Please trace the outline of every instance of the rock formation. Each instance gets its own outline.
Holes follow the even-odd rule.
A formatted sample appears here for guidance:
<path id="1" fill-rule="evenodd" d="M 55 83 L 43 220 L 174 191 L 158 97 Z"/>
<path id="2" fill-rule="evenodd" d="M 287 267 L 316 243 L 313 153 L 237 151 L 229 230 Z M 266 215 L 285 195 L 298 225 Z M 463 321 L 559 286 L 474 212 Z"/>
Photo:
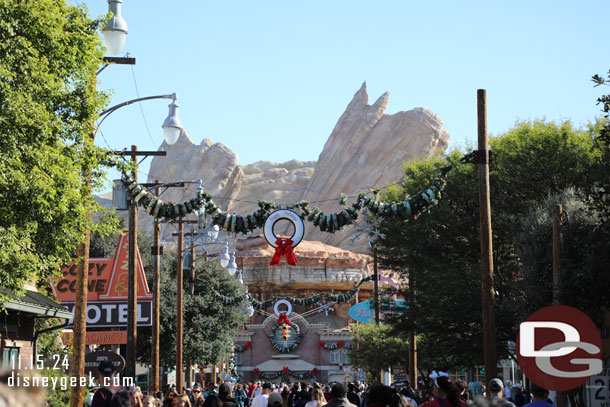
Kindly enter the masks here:
<path id="1" fill-rule="evenodd" d="M 237 154 L 224 145 L 205 139 L 197 146 L 184 131 L 176 144 L 171 146 L 164 142 L 159 149 L 167 151 L 167 157 L 155 157 L 151 164 L 148 182 L 158 179 L 163 180 L 189 180 L 202 179 L 204 188 L 215 197 L 215 202 L 223 208 L 240 213 L 250 213 L 255 209 L 257 200 L 271 200 L 284 203 L 306 200 L 326 211 L 335 211 L 339 208 L 338 200 L 342 192 L 351 196 L 401 180 L 403 163 L 420 158 L 443 152 L 448 145 L 449 136 L 438 116 L 427 109 L 419 108 L 390 115 L 384 114 L 390 94 L 385 93 L 372 105 L 368 105 L 368 95 L 365 82 L 356 93 L 337 123 L 323 149 L 317 162 L 305 162 L 294 160 L 279 164 L 262 161 L 243 166 L 237 164 Z M 366 252 L 366 244 L 362 241 L 351 243 L 351 229 L 333 234 L 317 232 L 310 227 L 304 238 L 359 252 Z M 164 193 L 163 200 L 181 201 L 193 196 L 197 184 L 189 184 L 186 189 L 171 189 Z M 151 230 L 152 219 L 144 213 L 140 218 L 140 229 Z M 163 237 L 171 241 L 172 228 L 164 228 Z M 313 203 L 325 200 L 329 202 Z"/>

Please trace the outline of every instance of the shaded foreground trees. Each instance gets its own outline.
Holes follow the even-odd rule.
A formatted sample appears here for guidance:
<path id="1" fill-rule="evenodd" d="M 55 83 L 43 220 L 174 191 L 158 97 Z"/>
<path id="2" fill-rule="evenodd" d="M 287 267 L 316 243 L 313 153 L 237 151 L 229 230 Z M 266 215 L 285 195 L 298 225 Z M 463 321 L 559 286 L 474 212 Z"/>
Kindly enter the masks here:
<path id="1" fill-rule="evenodd" d="M 519 323 L 541 306 L 551 304 L 550 251 L 551 234 L 533 232 L 532 214 L 546 204 L 550 196 L 559 197 L 567 191 L 574 191 L 571 200 L 581 202 L 573 205 L 575 225 L 566 225 L 566 234 L 586 233 L 590 238 L 599 222 L 598 209 L 588 203 L 591 185 L 605 173 L 602 149 L 594 137 L 601 125 L 593 126 L 587 130 L 575 130 L 569 122 L 558 124 L 541 121 L 518 123 L 506 134 L 490 139 L 493 155 L 490 177 L 496 300 L 496 317 L 498 354 L 501 359 L 507 357 L 507 341 L 515 341 Z M 475 164 L 460 163 L 461 153 L 454 151 L 446 158 L 456 166 L 447 176 L 447 186 L 439 203 L 430 213 L 408 223 L 386 218 L 381 227 L 387 238 L 376 242 L 382 265 L 398 272 L 406 279 L 412 276 L 403 293 L 410 307 L 402 316 L 390 318 L 389 322 L 397 333 L 403 335 L 413 329 L 421 336 L 418 349 L 420 365 L 436 369 L 449 369 L 481 365 L 483 361 L 482 341 L 478 186 Z M 577 307 L 596 320 L 601 305 L 608 302 L 609 283 L 607 278 L 598 280 L 600 284 L 593 284 L 589 277 L 601 275 L 603 269 L 593 263 L 592 252 L 588 246 L 593 241 L 576 238 L 564 242 L 564 282 L 561 302 Z M 438 169 L 445 161 L 435 160 L 411 163 L 405 167 L 406 181 L 398 188 L 387 191 L 388 199 L 400 199 L 420 191 L 438 174 Z M 582 300 L 582 292 L 588 292 L 587 297 L 597 297 L 594 304 Z M 578 265 L 582 270 L 577 274 L 570 272 L 569 264 Z M 409 284 L 416 290 L 413 302 L 408 295 Z M 532 250 L 549 251 L 547 256 L 532 255 Z M 598 242 L 607 248 L 610 239 L 602 238 Z M 551 222 L 551 213 L 544 208 L 543 212 Z M 534 269 L 545 271 L 535 276 Z"/>
<path id="2" fill-rule="evenodd" d="M 95 90 L 96 71 L 102 60 L 99 31 L 100 21 L 90 20 L 85 9 L 69 5 L 62 0 L 19 1 L 15 0 L 0 0 L 0 207 L 0 248 L 0 286 L 16 291 L 21 291 L 23 282 L 47 275 L 59 269 L 59 265 L 69 260 L 71 252 L 82 238 L 87 227 L 102 229 L 109 225 L 104 221 L 95 227 L 87 216 L 90 209 L 99 210 L 83 181 L 91 171 L 99 171 L 102 160 L 102 150 L 93 146 L 89 136 L 92 125 L 106 98 Z M 102 178 L 95 176 L 94 183 Z"/>

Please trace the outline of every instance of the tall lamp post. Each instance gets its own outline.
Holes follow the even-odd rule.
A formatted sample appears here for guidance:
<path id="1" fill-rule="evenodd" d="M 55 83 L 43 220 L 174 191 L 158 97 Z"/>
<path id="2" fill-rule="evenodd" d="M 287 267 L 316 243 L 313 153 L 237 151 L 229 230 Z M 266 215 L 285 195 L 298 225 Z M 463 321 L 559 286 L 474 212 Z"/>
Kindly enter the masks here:
<path id="1" fill-rule="evenodd" d="M 87 293 L 90 244 L 90 232 L 88 228 L 84 234 L 84 240 L 78 246 L 78 255 L 80 259 L 77 265 L 76 271 L 74 321 L 74 328 L 72 366 L 72 376 L 79 377 L 84 377 L 84 369 L 86 324 Z M 109 11 L 114 14 L 107 24 L 104 30 L 105 41 L 111 53 L 116 54 L 120 52 L 127 33 L 127 26 L 120 14 L 121 0 L 109 0 Z M 109 115 L 120 108 L 136 102 L 152 99 L 170 98 L 174 101 L 170 106 L 170 116 L 177 116 L 176 94 L 134 99 L 113 107 L 104 111 L 99 115 L 100 121 L 97 126 L 98 128 Z M 181 126 L 179 120 L 167 118 L 163 125 L 168 145 L 175 143 L 180 133 L 177 127 Z M 81 407 L 83 403 L 83 390 L 81 386 L 72 386 L 70 401 L 70 407 Z M 85 184 L 86 191 L 91 194 L 91 173 L 87 178 Z M 90 134 L 91 141 L 94 141 L 97 130 Z M 89 219 L 92 214 L 88 213 Z"/>

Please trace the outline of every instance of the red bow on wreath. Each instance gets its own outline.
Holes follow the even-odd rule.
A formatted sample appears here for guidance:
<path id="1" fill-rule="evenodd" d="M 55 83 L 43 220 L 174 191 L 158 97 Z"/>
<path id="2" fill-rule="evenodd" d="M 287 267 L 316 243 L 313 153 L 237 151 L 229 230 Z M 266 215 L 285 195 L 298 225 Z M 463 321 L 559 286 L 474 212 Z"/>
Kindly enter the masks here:
<path id="1" fill-rule="evenodd" d="M 317 373 L 317 368 L 314 367 L 311 372 L 311 373 L 314 377 Z"/>
<path id="2" fill-rule="evenodd" d="M 250 340 L 248 343 L 247 341 L 246 348 L 247 349 L 252 349 L 252 343 Z"/>
<path id="3" fill-rule="evenodd" d="M 344 346 L 344 342 L 342 341 L 338 341 L 338 349 L 342 349 Z"/>
<path id="4" fill-rule="evenodd" d="M 288 318 L 285 313 L 281 313 L 278 319 L 277 324 L 280 325 L 285 324 L 290 325 L 291 323 L 289 319 Z"/>
<path id="5" fill-rule="evenodd" d="M 282 375 L 286 375 L 290 374 L 290 371 L 288 367 L 286 366 L 284 366 L 281 372 Z"/>
<path id="6" fill-rule="evenodd" d="M 288 264 L 296 267 L 298 261 L 293 251 L 292 245 L 293 241 L 290 239 L 279 239 L 279 238 L 275 241 L 276 245 L 275 252 L 271 261 L 269 265 L 274 265 L 278 264 L 282 256 L 285 256 Z"/>
<path id="7" fill-rule="evenodd" d="M 320 349 L 324 347 L 324 342 L 320 341 L 319 341 L 318 345 L 318 349 Z"/>
<path id="8" fill-rule="evenodd" d="M 255 368 L 253 372 L 254 372 L 254 375 L 255 377 L 260 375 L 260 370 L 257 368 Z"/>

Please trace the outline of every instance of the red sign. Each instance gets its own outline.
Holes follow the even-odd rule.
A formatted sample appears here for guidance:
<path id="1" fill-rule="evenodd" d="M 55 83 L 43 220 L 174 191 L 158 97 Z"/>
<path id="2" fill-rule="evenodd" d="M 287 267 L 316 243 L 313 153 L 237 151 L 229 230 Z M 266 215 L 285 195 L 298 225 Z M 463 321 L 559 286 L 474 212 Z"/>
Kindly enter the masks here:
<path id="1" fill-rule="evenodd" d="M 549 390 L 561 391 L 573 389 L 585 382 L 593 375 L 602 371 L 601 350 L 601 339 L 599 331 L 593 322 L 583 313 L 575 308 L 558 305 L 543 308 L 532 314 L 525 322 L 521 323 L 516 344 L 518 362 L 524 374 L 539 386 Z"/>
<path id="2" fill-rule="evenodd" d="M 129 244 L 128 231 L 123 231 L 119 238 L 115 256 L 111 258 L 91 258 L 89 262 L 88 296 L 87 301 L 99 301 L 127 299 L 128 275 L 128 248 Z M 75 302 L 76 292 L 75 288 L 76 280 L 76 264 L 73 263 L 62 267 L 61 271 L 62 275 L 56 282 L 52 282 L 51 286 L 56 299 L 61 302 Z M 139 250 L 136 250 L 136 269 L 138 284 L 137 299 L 152 299 L 152 294 L 149 289 L 146 280 Z"/>
<path id="3" fill-rule="evenodd" d="M 86 332 L 86 345 L 95 344 L 99 345 L 116 344 L 127 344 L 127 331 L 97 331 L 95 332 Z M 72 344 L 73 332 L 66 332 L 62 334 L 62 342 L 67 346 Z"/>

